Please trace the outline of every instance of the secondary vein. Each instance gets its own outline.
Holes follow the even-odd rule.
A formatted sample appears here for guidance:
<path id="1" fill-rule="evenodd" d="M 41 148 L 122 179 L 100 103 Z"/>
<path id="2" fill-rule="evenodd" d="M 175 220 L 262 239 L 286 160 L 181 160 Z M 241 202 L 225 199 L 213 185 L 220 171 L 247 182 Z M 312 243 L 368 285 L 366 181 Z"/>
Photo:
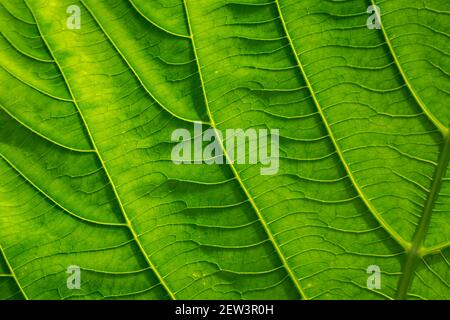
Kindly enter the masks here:
<path id="1" fill-rule="evenodd" d="M 1 245 L 0 246 L 0 252 L 3 257 L 7 267 L 10 273 L 10 276 L 13 277 L 21 293 L 27 301 L 29 299 L 23 288 L 20 283 L 4 251 Z"/>
<path id="2" fill-rule="evenodd" d="M 289 265 L 287 260 L 282 251 L 263 216 L 256 203 L 243 181 L 233 163 L 221 139 L 217 139 L 220 145 L 223 153 L 227 160 L 228 165 L 229 164 L 233 174 L 238 182 L 241 188 L 248 199 L 258 218 L 265 232 L 273 246 L 282 264 L 299 293 L 303 299 L 308 299 L 297 277 L 292 269 Z M 183 0 L 187 21 L 189 31 L 193 49 L 203 92 L 204 101 L 211 128 L 214 130 L 216 137 L 220 137 L 216 125 L 209 106 L 209 101 L 206 92 L 205 84 L 204 82 L 196 46 L 191 24 L 187 0 Z"/>
<path id="3" fill-rule="evenodd" d="M 127 226 L 130 231 L 133 238 L 145 260 L 152 270 L 160 283 L 168 294 L 171 299 L 176 300 L 175 296 L 168 286 L 163 277 L 158 271 L 153 263 L 150 259 L 142 245 L 126 212 L 114 182 L 98 149 L 87 122 L 79 106 L 66 76 L 51 48 L 51 47 L 42 32 L 38 21 L 33 11 L 26 0 L 24 0 L 32 15 L 36 23 L 37 28 L 43 41 L 46 45 L 62 76 L 76 108 L 85 127 L 91 143 L 109 181 Z"/>
<path id="4" fill-rule="evenodd" d="M 202 121 L 193 119 L 189 119 L 181 116 L 172 111 L 161 102 L 147 87 L 141 77 L 135 69 L 132 64 L 131 64 L 115 42 L 111 37 L 106 31 L 104 27 L 100 21 L 84 0 L 80 0 L 81 3 L 86 9 L 102 31 L 105 36 L 126 64 L 138 81 L 146 93 L 163 109 L 170 114 L 176 118 L 180 119 L 180 120 L 192 123 L 202 123 Z"/>
<path id="5" fill-rule="evenodd" d="M 321 105 L 305 71 L 304 67 L 300 59 L 291 37 L 280 6 L 279 0 L 275 0 L 279 16 L 283 26 L 284 31 L 288 40 L 297 64 L 302 76 L 305 81 L 318 112 L 330 138 L 341 162 L 348 176 L 360 197 L 366 206 L 375 218 L 384 229 L 404 250 L 409 250 L 410 244 L 406 241 L 388 224 L 386 222 L 367 197 L 356 180 L 346 161 L 342 151 L 337 142 L 333 132 L 326 118 Z"/>
<path id="6" fill-rule="evenodd" d="M 389 49 L 391 55 L 394 60 L 395 64 L 397 67 L 403 80 L 419 106 L 425 114 L 440 132 L 445 136 L 448 132 L 448 128 L 441 123 L 428 108 L 419 96 L 410 82 L 403 68 L 400 63 L 397 55 L 392 44 L 384 26 L 381 19 L 380 13 L 377 9 L 376 14 L 377 18 L 380 25 L 380 29 L 382 32 L 385 42 Z M 374 0 L 370 0 L 373 6 L 377 6 Z"/>
<path id="7" fill-rule="evenodd" d="M 417 93 L 409 80 L 400 62 L 384 26 L 381 19 L 380 13 L 377 9 L 376 14 L 384 40 L 404 82 L 418 105 L 431 122 L 442 135 L 443 140 L 435 173 L 431 188 L 425 203 L 422 215 L 416 228 L 412 241 L 410 250 L 407 251 L 407 255 L 404 262 L 402 270 L 402 274 L 399 281 L 397 293 L 397 299 L 405 299 L 414 277 L 414 271 L 419 259 L 428 253 L 434 252 L 422 247 L 426 237 L 427 232 L 430 222 L 435 202 L 438 197 L 447 168 L 449 164 L 450 156 L 450 136 L 449 129 L 438 120 L 435 116 L 428 108 Z M 376 6 L 375 0 L 371 0 L 372 5 Z"/>

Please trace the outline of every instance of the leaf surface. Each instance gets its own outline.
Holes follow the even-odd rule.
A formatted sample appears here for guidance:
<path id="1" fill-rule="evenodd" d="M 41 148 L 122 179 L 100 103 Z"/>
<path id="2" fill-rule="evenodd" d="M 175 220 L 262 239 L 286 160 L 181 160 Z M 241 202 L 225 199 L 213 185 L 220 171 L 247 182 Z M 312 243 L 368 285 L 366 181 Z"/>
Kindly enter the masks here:
<path id="1" fill-rule="evenodd" d="M 439 0 L 332 1 L 262 0 L 107 0 L 0 0 L 0 62 L 0 298 L 21 299 L 449 299 L 450 188 L 449 81 L 450 60 L 448 52 L 449 4 Z M 175 165 L 171 160 L 171 133 L 180 127 L 194 134 L 194 123 L 223 132 L 227 129 L 280 129 L 280 161 L 277 175 L 260 175 L 261 164 Z M 81 11 L 81 29 L 70 30 L 66 27 L 68 6 L 77 5 Z M 82 278 L 80 290 L 67 289 L 68 266 L 80 266 Z M 369 5 L 378 5 L 382 11 L 380 29 L 367 29 Z M 374 265 L 381 269 L 381 289 L 369 289 L 367 267 Z"/>

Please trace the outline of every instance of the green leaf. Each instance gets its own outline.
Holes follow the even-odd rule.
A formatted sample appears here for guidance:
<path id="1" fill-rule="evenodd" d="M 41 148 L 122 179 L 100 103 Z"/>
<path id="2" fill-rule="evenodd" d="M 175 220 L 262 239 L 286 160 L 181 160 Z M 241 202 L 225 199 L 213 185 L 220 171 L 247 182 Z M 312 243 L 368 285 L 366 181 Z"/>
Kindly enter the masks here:
<path id="1" fill-rule="evenodd" d="M 0 299 L 450 299 L 450 219 L 449 52 L 450 2 L 440 0 L 330 1 L 264 0 L 0 0 L 0 252 Z M 261 164 L 173 164 L 171 133 L 178 128 L 194 133 L 194 123 L 223 132 L 227 129 L 280 129 L 280 157 L 278 174 L 260 175 Z M 80 266 L 81 288 L 71 290 L 67 284 L 69 266 Z M 80 7 L 80 29 L 69 29 L 70 5 Z M 381 288 L 370 287 L 370 265 L 380 267 Z M 380 19 L 380 29 L 366 27 L 367 19 Z M 380 15 L 368 12 L 370 5 L 380 6 Z"/>

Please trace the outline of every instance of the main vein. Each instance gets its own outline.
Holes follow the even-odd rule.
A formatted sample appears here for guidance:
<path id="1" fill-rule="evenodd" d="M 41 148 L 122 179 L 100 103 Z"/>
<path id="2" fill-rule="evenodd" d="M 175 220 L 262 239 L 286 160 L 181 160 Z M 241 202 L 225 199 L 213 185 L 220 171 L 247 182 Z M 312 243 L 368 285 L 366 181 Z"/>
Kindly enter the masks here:
<path id="1" fill-rule="evenodd" d="M 273 246 L 277 254 L 294 285 L 303 299 L 308 299 L 299 281 L 291 267 L 289 266 L 288 262 L 264 218 L 255 201 L 243 181 L 233 163 L 223 143 L 222 139 L 217 139 L 221 147 L 223 153 L 231 169 L 234 176 L 238 182 L 245 195 L 248 199 L 258 218 L 265 232 Z M 203 93 L 204 101 L 211 128 L 213 129 L 216 137 L 220 137 L 220 136 L 210 109 L 204 81 L 196 46 L 191 24 L 189 11 L 187 3 L 187 0 L 183 0 L 183 2 L 186 14 L 187 22 L 198 71 Z"/>
<path id="2" fill-rule="evenodd" d="M 67 88 L 73 100 L 75 106 L 86 129 L 88 136 L 98 158 L 104 170 L 110 184 L 124 218 L 125 222 L 131 233 L 134 240 L 147 263 L 153 271 L 159 281 L 168 294 L 170 298 L 174 300 L 176 299 L 174 293 L 169 288 L 162 275 L 158 271 L 153 263 L 150 259 L 142 245 L 136 232 L 126 212 L 114 182 L 96 144 L 87 122 L 79 106 L 66 76 L 62 68 L 52 50 L 46 38 L 41 30 L 39 23 L 33 11 L 26 0 L 24 0 L 34 19 L 41 38 L 46 45 L 65 82 Z"/>
<path id="3" fill-rule="evenodd" d="M 419 96 L 409 80 L 400 62 L 384 26 L 381 19 L 380 13 L 377 9 L 376 13 L 382 34 L 386 44 L 401 76 L 411 94 L 423 112 L 441 134 L 443 139 L 442 145 L 439 156 L 438 163 L 434 176 L 431 188 L 426 200 L 422 215 L 416 228 L 412 241 L 411 247 L 407 254 L 403 265 L 402 272 L 399 282 L 397 293 L 397 299 L 405 299 L 409 288 L 413 280 L 415 267 L 422 255 L 421 253 L 427 250 L 422 247 L 425 240 L 432 214 L 434 205 L 440 191 L 443 179 L 446 173 L 450 158 L 450 136 L 449 129 L 440 122 L 428 108 Z M 376 6 L 375 0 L 371 0 L 372 5 Z"/>
<path id="4" fill-rule="evenodd" d="M 421 252 L 426 249 L 422 247 L 425 239 L 432 214 L 434 205 L 439 193 L 446 170 L 449 164 L 450 156 L 450 137 L 448 134 L 444 139 L 443 148 L 440 154 L 438 165 L 436 169 L 431 189 L 426 201 L 423 212 L 414 234 L 411 248 L 408 252 L 402 269 L 402 274 L 400 278 L 397 293 L 397 299 L 405 299 L 414 277 L 414 271 L 417 263 L 422 256 Z"/>
<path id="5" fill-rule="evenodd" d="M 284 31 L 288 40 L 295 59 L 302 76 L 305 81 L 323 123 L 331 140 L 341 162 L 344 167 L 347 174 L 358 194 L 366 206 L 375 218 L 384 229 L 404 250 L 409 250 L 410 244 L 406 241 L 388 224 L 387 224 L 383 218 L 367 197 L 358 183 L 344 157 L 343 152 L 339 146 L 333 132 L 323 111 L 322 107 L 305 71 L 304 67 L 300 59 L 291 37 L 280 5 L 279 0 L 275 0 L 278 13 L 283 26 Z"/>

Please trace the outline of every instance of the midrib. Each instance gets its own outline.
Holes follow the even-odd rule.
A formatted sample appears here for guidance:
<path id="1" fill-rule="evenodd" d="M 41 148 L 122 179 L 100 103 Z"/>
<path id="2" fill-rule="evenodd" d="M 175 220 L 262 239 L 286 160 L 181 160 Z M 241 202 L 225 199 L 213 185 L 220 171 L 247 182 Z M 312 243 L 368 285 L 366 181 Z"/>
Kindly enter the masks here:
<path id="1" fill-rule="evenodd" d="M 434 205 L 439 193 L 446 170 L 449 164 L 450 156 L 450 136 L 448 132 L 444 136 L 444 141 L 442 149 L 440 153 L 438 164 L 435 173 L 432 186 L 427 198 L 423 213 L 418 224 L 413 237 L 411 249 L 407 253 L 402 270 L 402 274 L 400 278 L 396 298 L 399 299 L 407 299 L 407 292 L 411 284 L 414 277 L 414 270 L 421 256 L 422 245 L 423 245 L 431 218 Z"/>
<path id="2" fill-rule="evenodd" d="M 426 200 L 422 215 L 416 228 L 409 250 L 406 250 L 406 255 L 398 285 L 397 294 L 396 299 L 407 299 L 407 292 L 411 286 L 414 275 L 415 268 L 419 260 L 422 256 L 421 252 L 424 248 L 422 246 L 424 242 L 431 218 L 434 205 L 439 194 L 443 179 L 446 173 L 450 158 L 450 136 L 449 129 L 440 122 L 428 108 L 419 96 L 409 80 L 400 62 L 388 35 L 382 21 L 380 14 L 376 10 L 376 14 L 384 40 L 404 82 L 418 105 L 431 122 L 442 135 L 443 140 L 441 149 L 431 188 Z M 371 0 L 371 5 L 376 6 L 375 0 Z"/>

